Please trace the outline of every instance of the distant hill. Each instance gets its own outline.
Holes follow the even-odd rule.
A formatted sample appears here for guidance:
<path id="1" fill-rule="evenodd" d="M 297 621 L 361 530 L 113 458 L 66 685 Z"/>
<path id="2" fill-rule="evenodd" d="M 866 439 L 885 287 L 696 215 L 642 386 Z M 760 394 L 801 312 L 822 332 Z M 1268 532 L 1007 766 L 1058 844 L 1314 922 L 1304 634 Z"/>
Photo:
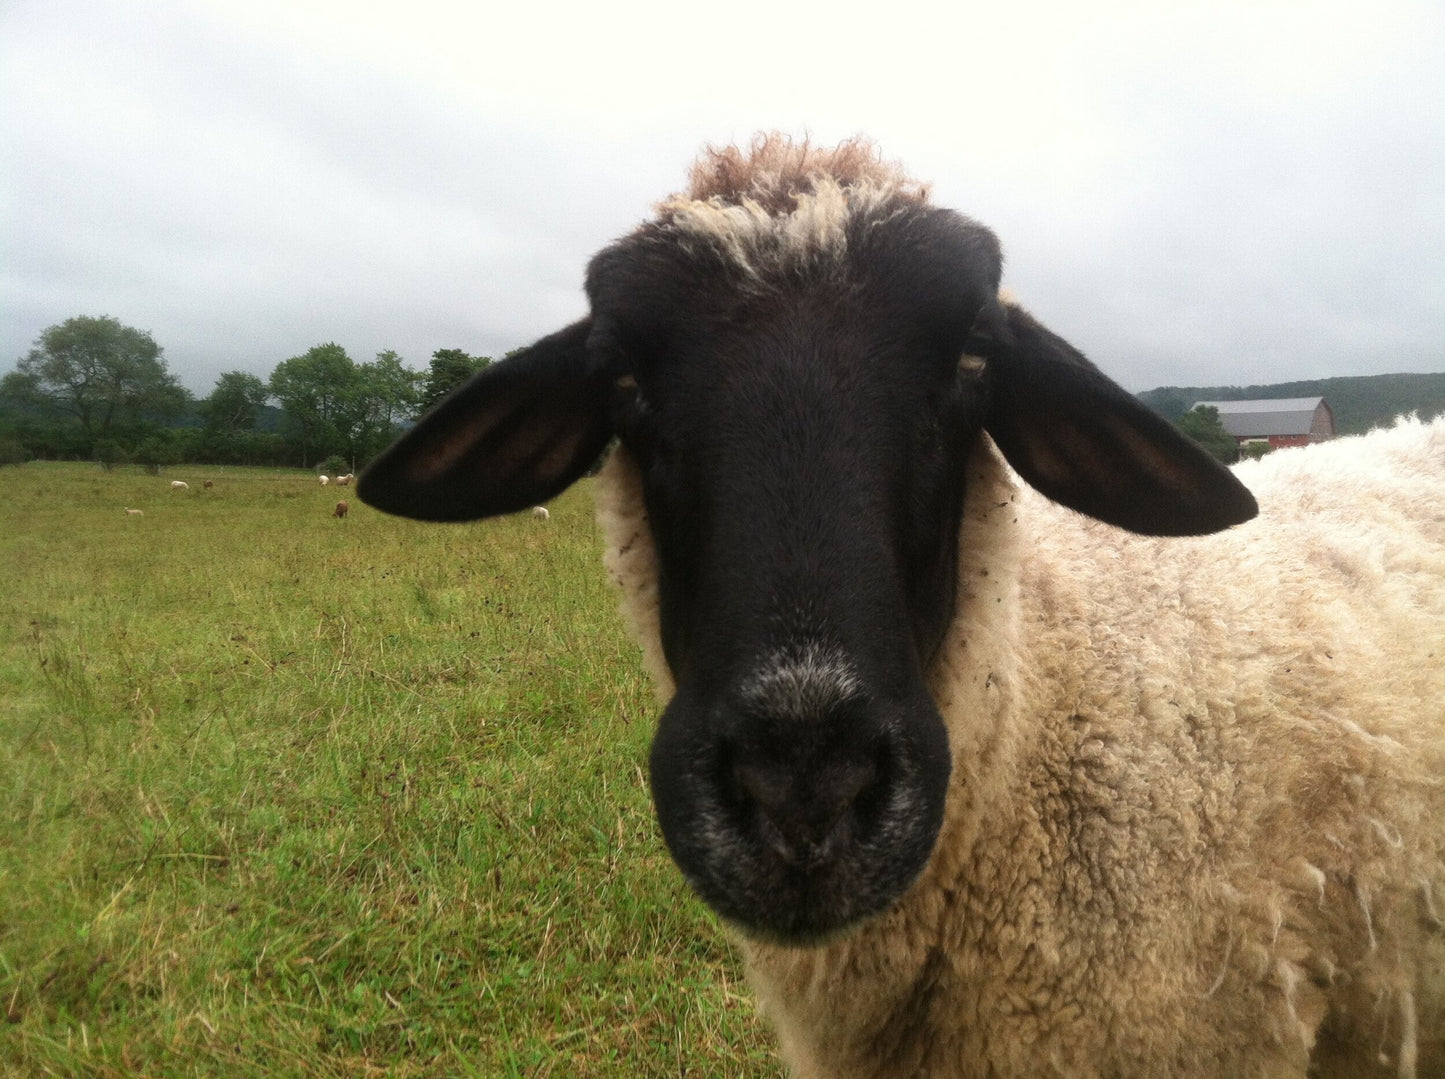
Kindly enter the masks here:
<path id="1" fill-rule="evenodd" d="M 1333 412 L 1338 435 L 1358 434 L 1386 424 L 1400 414 L 1415 412 L 1425 419 L 1445 413 L 1445 373 L 1423 374 L 1402 373 L 1370 376 L 1355 376 L 1242 387 L 1163 387 L 1138 393 L 1139 399 L 1170 420 L 1175 420 L 1199 400 L 1242 400 L 1323 396 Z"/>

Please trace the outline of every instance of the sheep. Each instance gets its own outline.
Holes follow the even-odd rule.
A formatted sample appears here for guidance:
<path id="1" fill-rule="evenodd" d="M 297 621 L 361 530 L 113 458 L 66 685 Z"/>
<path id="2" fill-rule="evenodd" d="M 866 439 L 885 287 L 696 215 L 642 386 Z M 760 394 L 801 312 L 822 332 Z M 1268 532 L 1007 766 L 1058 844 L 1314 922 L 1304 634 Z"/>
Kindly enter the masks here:
<path id="1" fill-rule="evenodd" d="M 353 474 L 349 473 L 345 475 L 336 477 L 334 482 L 339 486 L 348 486 L 351 482 L 353 478 Z"/>
<path id="2" fill-rule="evenodd" d="M 550 514 L 547 508 L 543 506 L 533 506 L 531 514 L 534 519 L 545 521 L 550 519 Z"/>
<path id="3" fill-rule="evenodd" d="M 170 482 L 170 488 L 172 492 L 189 490 L 188 484 L 184 481 L 178 480 L 174 480 Z"/>
<path id="4" fill-rule="evenodd" d="M 144 515 L 142 510 L 134 508 L 128 508 L 124 508 L 124 514 L 128 516 L 143 517 Z"/>
<path id="5" fill-rule="evenodd" d="M 332 516 L 336 518 L 346 518 L 349 509 L 347 501 L 341 500 L 336 503 Z"/>
<path id="6" fill-rule="evenodd" d="M 320 486 L 325 487 L 329 484 L 330 480 L 328 476 L 324 474 L 318 476 L 319 480 Z"/>
<path id="7" fill-rule="evenodd" d="M 213 489 L 215 483 L 211 480 L 205 480 L 203 484 L 203 488 L 207 490 Z"/>
<path id="8" fill-rule="evenodd" d="M 687 189 L 589 263 L 587 317 L 475 376 L 386 450 L 359 478 L 359 498 L 386 512 L 446 522 L 520 511 L 564 491 L 618 438 L 594 486 L 607 566 L 664 704 L 649 758 L 661 836 L 688 882 L 738 941 L 755 994 L 797 1079 L 903 1076 L 1420 1076 L 1445 1074 L 1445 695 L 1445 421 L 1414 422 L 1225 470 L 1000 291 L 1001 251 L 988 229 L 929 202 L 927 191 L 858 140 L 829 151 L 770 138 L 704 154 Z"/>

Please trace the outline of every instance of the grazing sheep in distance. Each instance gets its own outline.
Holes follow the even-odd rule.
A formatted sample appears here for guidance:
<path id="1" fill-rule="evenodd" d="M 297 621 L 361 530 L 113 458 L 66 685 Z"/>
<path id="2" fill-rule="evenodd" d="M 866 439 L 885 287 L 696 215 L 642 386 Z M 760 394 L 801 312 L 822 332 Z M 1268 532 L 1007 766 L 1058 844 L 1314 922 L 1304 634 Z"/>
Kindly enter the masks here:
<path id="1" fill-rule="evenodd" d="M 130 516 L 142 517 L 144 515 L 142 510 L 134 508 L 124 508 L 125 515 Z"/>
<path id="2" fill-rule="evenodd" d="M 776 139 L 704 155 L 687 191 L 591 260 L 587 317 L 476 376 L 398 440 L 360 477 L 359 497 L 384 511 L 438 521 L 523 511 L 580 479 L 612 436 L 620 440 L 595 485 L 609 568 L 664 699 L 650 763 L 661 833 L 689 883 L 736 934 L 763 1010 L 796 1077 L 1417 1077 L 1445 1075 L 1445 421 L 1410 423 L 1225 470 L 999 291 L 1002 256 L 991 231 L 944 208 L 861 142 L 825 151 Z"/>
<path id="3" fill-rule="evenodd" d="M 547 508 L 543 506 L 534 506 L 531 512 L 532 518 L 540 520 L 550 520 L 550 514 Z"/>
<path id="4" fill-rule="evenodd" d="M 324 474 L 318 476 L 320 485 L 323 487 L 327 486 L 329 484 L 330 480 L 328 476 Z"/>
<path id="5" fill-rule="evenodd" d="M 349 508 L 348 504 L 344 499 L 336 503 L 332 516 L 336 518 L 346 518 Z"/>
<path id="6" fill-rule="evenodd" d="M 185 481 L 177 480 L 173 480 L 170 484 L 170 488 L 172 492 L 179 491 L 184 491 L 189 489 L 188 485 Z"/>
<path id="7" fill-rule="evenodd" d="M 205 480 L 203 484 L 203 488 L 208 490 L 212 489 L 214 485 L 213 481 L 209 480 Z"/>
<path id="8" fill-rule="evenodd" d="M 336 477 L 335 482 L 338 486 L 349 486 L 353 478 L 353 474 L 349 473 L 345 475 Z"/>

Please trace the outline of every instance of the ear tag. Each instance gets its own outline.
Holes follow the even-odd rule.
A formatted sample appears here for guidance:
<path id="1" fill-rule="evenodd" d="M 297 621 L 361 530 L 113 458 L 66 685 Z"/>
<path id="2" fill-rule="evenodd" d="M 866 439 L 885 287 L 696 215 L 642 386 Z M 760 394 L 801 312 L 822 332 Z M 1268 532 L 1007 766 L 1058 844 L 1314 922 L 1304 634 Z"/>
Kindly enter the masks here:
<path id="1" fill-rule="evenodd" d="M 986 359 L 981 356 L 965 353 L 958 359 L 958 368 L 961 373 L 975 376 L 982 373 L 986 367 Z"/>

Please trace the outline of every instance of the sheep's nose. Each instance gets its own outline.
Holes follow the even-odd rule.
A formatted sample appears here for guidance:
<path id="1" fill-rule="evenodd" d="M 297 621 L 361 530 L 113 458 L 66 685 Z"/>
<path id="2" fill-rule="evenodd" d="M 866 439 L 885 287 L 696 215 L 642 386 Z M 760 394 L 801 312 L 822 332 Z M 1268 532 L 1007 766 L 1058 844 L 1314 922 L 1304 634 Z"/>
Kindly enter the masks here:
<path id="1" fill-rule="evenodd" d="M 664 839 L 695 891 L 723 917 L 753 935 L 797 943 L 812 942 L 885 909 L 923 869 L 938 834 L 950 771 L 947 736 L 932 704 L 921 692 L 915 699 L 881 701 L 865 692 L 823 702 L 826 707 L 758 710 L 755 694 L 742 707 L 682 690 L 664 713 L 651 752 L 652 788 Z M 795 692 L 782 703 L 799 700 Z"/>
<path id="2" fill-rule="evenodd" d="M 845 849 L 854 832 L 854 812 L 860 798 L 877 785 L 881 776 L 877 764 L 867 757 L 825 761 L 807 769 L 785 760 L 757 759 L 734 761 L 731 770 L 734 794 L 745 814 L 751 815 L 759 838 L 785 863 L 800 868 L 812 868 L 832 860 Z"/>

